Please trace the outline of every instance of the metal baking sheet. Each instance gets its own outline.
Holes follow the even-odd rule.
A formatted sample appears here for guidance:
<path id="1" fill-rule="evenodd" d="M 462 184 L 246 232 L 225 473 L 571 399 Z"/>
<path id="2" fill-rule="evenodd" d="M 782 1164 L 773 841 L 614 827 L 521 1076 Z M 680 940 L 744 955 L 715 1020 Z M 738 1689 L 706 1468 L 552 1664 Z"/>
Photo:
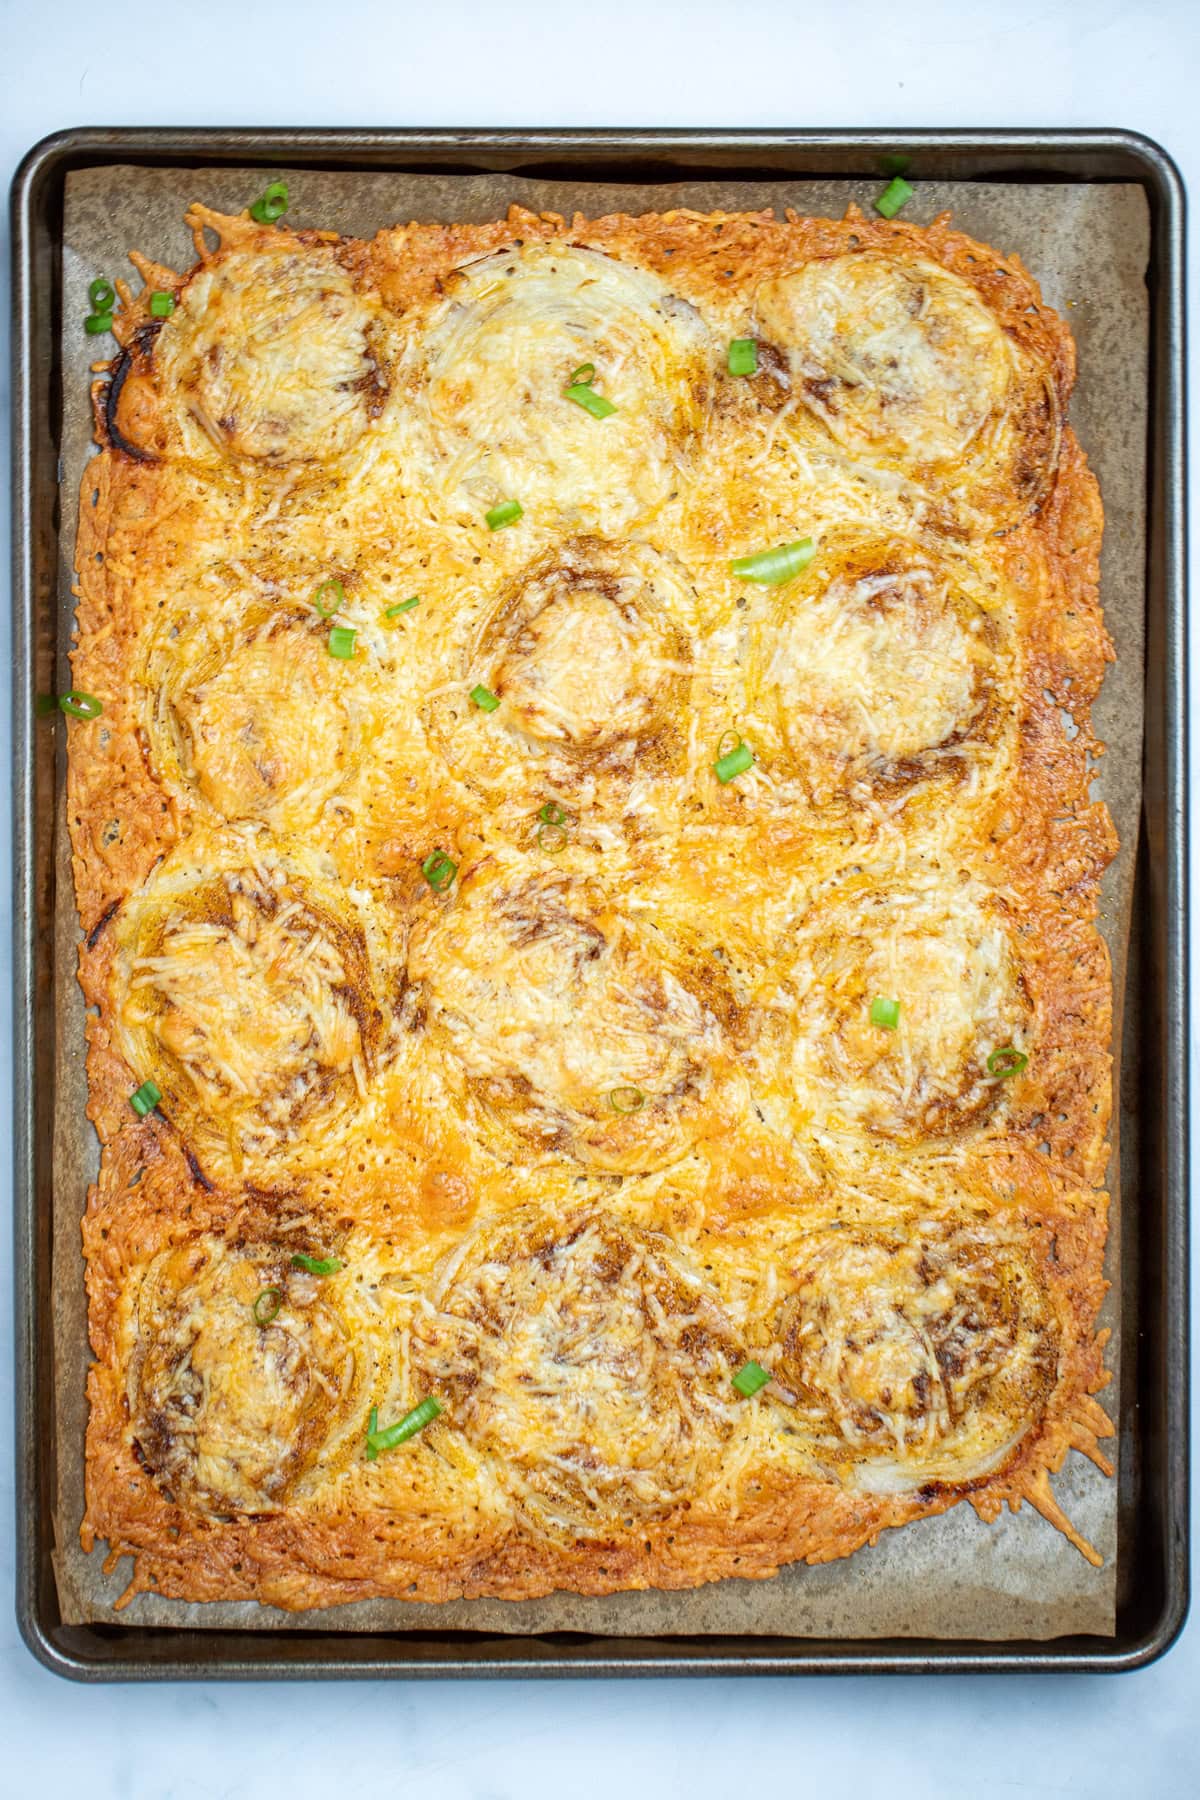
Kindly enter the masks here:
<path id="1" fill-rule="evenodd" d="M 148 1630 L 115 1625 L 65 1627 L 54 1615 L 56 1597 L 41 1583 L 35 1600 L 22 1579 L 22 1625 L 35 1648 L 63 1672 L 79 1674 L 232 1673 L 352 1673 L 355 1669 L 412 1673 L 417 1666 L 438 1671 L 480 1672 L 493 1666 L 524 1673 L 543 1668 L 564 1674 L 574 1668 L 620 1668 L 623 1673 L 640 1666 L 680 1669 L 782 1667 L 998 1667 L 1033 1661 L 1035 1665 L 1108 1666 L 1150 1655 L 1168 1643 L 1176 1616 L 1181 1618 L 1185 1581 L 1178 1538 L 1165 1538 L 1159 1615 L 1138 1637 L 1136 1625 L 1124 1627 L 1120 1613 L 1147 1602 L 1147 1571 L 1141 1564 L 1148 1535 L 1136 1509 L 1157 1496 L 1161 1511 L 1171 1512 L 1172 1478 L 1183 1470 L 1150 1467 L 1154 1440 L 1130 1436 L 1124 1424 L 1132 1415 L 1130 1381 L 1126 1381 L 1122 1404 L 1121 1603 L 1114 1639 L 1057 1639 L 1053 1644 L 997 1650 L 979 1645 L 971 1651 L 960 1643 L 909 1641 L 901 1646 L 877 1639 L 869 1643 L 719 1636 L 696 1640 L 581 1638 L 549 1646 L 544 1635 L 515 1643 L 429 1624 L 399 1637 L 350 1639 L 334 1630 L 289 1633 L 285 1668 L 280 1668 L 279 1640 L 264 1632 L 239 1632 L 235 1638 L 210 1631 Z M 645 181 L 671 179 L 803 180 L 836 174 L 875 178 L 883 143 L 835 133 L 821 138 L 716 134 L 649 135 L 637 134 L 412 134 L 88 133 L 53 140 L 31 156 L 17 183 L 18 301 L 45 312 L 46 295 L 33 285 L 22 291 L 22 255 L 27 269 L 39 226 L 49 241 L 51 283 L 57 272 L 57 216 L 34 217 L 33 199 L 48 200 L 51 188 L 59 201 L 67 170 L 90 164 L 139 161 L 152 164 L 224 163 L 309 163 L 340 169 L 384 166 L 390 170 L 447 173 L 447 164 L 471 173 L 500 169 L 552 179 Z M 1153 220 L 1151 306 L 1156 355 L 1151 431 L 1153 495 L 1146 519 L 1151 531 L 1150 596 L 1146 617 L 1152 640 L 1147 718 L 1157 720 L 1147 758 L 1145 831 L 1153 845 L 1161 837 L 1165 855 L 1145 858 L 1147 875 L 1180 874 L 1179 804 L 1164 808 L 1164 832 L 1156 833 L 1152 813 L 1173 791 L 1181 798 L 1178 732 L 1172 733 L 1169 720 L 1179 718 L 1178 691 L 1168 691 L 1182 676 L 1179 648 L 1178 538 L 1180 523 L 1154 504 L 1153 486 L 1179 446 L 1171 431 L 1170 385 L 1159 395 L 1164 370 L 1163 343 L 1170 349 L 1170 311 L 1177 294 L 1169 252 L 1178 249 L 1177 195 L 1169 165 L 1153 148 L 1119 134 L 1085 134 L 1021 140 L 997 134 L 919 134 L 904 145 L 916 157 L 918 173 L 928 180 L 945 175 L 989 181 L 1103 179 L 1139 182 L 1146 194 Z M 1182 1078 L 1182 1046 L 1177 1040 L 1163 1059 L 1145 1059 L 1155 1079 L 1149 1089 L 1127 1058 L 1123 1065 L 1125 1105 L 1120 1125 L 1128 1162 L 1131 1145 L 1137 1205 L 1126 1208 L 1126 1217 L 1140 1217 L 1136 1245 L 1121 1245 L 1119 1302 L 1126 1327 L 1136 1320 L 1144 1326 L 1157 1311 L 1164 1325 L 1183 1318 L 1182 1307 L 1163 1307 L 1163 1285 L 1149 1288 L 1145 1278 L 1156 1263 L 1146 1227 L 1150 1189 L 1157 1188 L 1170 1258 L 1156 1278 L 1182 1281 L 1184 1272 L 1174 1231 L 1183 1221 L 1171 1215 L 1171 1173 L 1183 1174 L 1161 1150 L 1181 1156 L 1182 1142 L 1161 1144 L 1149 1130 L 1157 1104 L 1169 1098 L 1163 1091 L 1163 1078 Z M 1171 999 L 1171 980 L 1178 981 L 1182 939 L 1176 934 L 1172 954 L 1171 927 L 1181 924 L 1182 886 L 1172 896 L 1163 888 L 1163 911 L 1145 904 L 1146 882 L 1134 915 L 1149 927 L 1148 942 L 1137 944 L 1129 991 L 1140 999 L 1147 997 L 1158 958 L 1165 976 L 1164 997 Z M 39 418 L 33 354 L 27 354 L 16 384 L 23 405 L 19 424 L 28 431 L 29 466 L 18 451 L 18 517 L 22 526 L 37 527 L 36 448 L 37 431 L 53 442 L 58 417 L 43 393 Z M 53 968 L 34 969 L 32 943 L 19 925 L 18 962 L 28 953 L 27 973 L 42 975 L 37 1016 L 22 1011 L 22 1025 L 32 1028 L 28 1046 L 33 1053 L 54 1026 Z M 41 568 L 41 615 L 24 621 L 49 640 L 38 647 L 48 655 L 45 681 L 33 683 L 33 692 L 52 678 L 54 629 L 53 526 L 49 520 L 51 563 Z M 23 811 L 18 823 L 18 868 L 30 877 L 44 876 L 41 893 L 46 900 L 52 891 L 52 871 L 38 864 L 36 842 L 25 836 L 26 857 L 21 861 L 22 833 L 37 821 L 48 838 L 47 813 L 35 805 L 32 818 Z M 1145 1046 L 1154 1023 L 1136 1006 L 1127 1022 L 1126 1042 Z M 48 1532 L 48 1521 L 40 1510 L 32 1520 L 28 1563 L 35 1559 Z M 25 316 L 17 347 L 36 352 L 36 317 Z M 17 575 L 35 576 L 39 544 L 31 539 L 17 550 L 29 556 Z M 1143 1335 L 1141 1366 L 1131 1372 L 1144 1417 L 1147 1404 L 1141 1393 L 1147 1360 Z M 43 1278 L 53 1260 L 52 1245 L 43 1242 L 33 1273 Z M 1167 1380 L 1172 1358 L 1164 1357 L 1161 1401 L 1169 1406 L 1178 1396 Z M 1174 709 L 1167 712 L 1164 734 L 1162 705 L 1156 706 L 1154 684 L 1161 679 Z M 21 1198 L 35 1199 L 32 1164 L 25 1169 Z M 146 1656 L 147 1639 L 170 1660 L 166 1668 Z M 297 1668 L 298 1637 L 311 1647 L 312 1660 Z M 53 812 L 54 770 L 40 796 Z M 22 1512 L 24 1525 L 47 1492 L 43 1488 Z M 1164 1456 L 1179 1449 L 1181 1437 L 1175 1433 L 1161 1445 Z M 1165 1116 L 1178 1134 L 1182 1124 L 1179 1110 L 1168 1107 Z M 93 1641 L 74 1649 L 74 1639 L 102 1639 L 106 1655 L 102 1660 Z M 21 682 L 17 711 L 29 704 L 28 682 Z M 41 346 L 48 369 L 53 370 L 54 343 Z M 1168 631 L 1159 644 L 1154 641 L 1157 614 Z M 34 1384 L 44 1404 L 50 1393 L 44 1381 Z M 1168 1006 L 1161 1017 L 1178 1028 L 1178 1018 Z M 381 1643 L 388 1647 L 381 1663 L 371 1659 Z M 22 1297 L 36 1303 L 36 1281 Z M 29 1091 L 44 1095 L 44 1083 L 38 1080 Z M 37 1128 L 33 1113 L 20 1123 Z M 28 518 L 22 518 L 21 500 L 28 501 Z M 231 1643 L 237 1645 L 234 1657 L 224 1654 Z M 1147 952 L 1151 960 L 1149 977 L 1143 964 Z M 40 771 L 29 765 L 35 786 Z M 23 1384 L 21 1399 L 34 1398 Z M 38 1435 L 45 1451 L 48 1431 Z M 48 925 L 49 914 L 41 911 L 42 926 Z M 45 1227 L 44 1186 L 41 1224 Z M 1156 1152 L 1152 1168 L 1147 1151 Z M 1174 491 L 1168 481 L 1163 497 Z M 1156 746 L 1164 753 L 1156 764 Z M 27 598 L 19 578 L 18 593 Z"/>

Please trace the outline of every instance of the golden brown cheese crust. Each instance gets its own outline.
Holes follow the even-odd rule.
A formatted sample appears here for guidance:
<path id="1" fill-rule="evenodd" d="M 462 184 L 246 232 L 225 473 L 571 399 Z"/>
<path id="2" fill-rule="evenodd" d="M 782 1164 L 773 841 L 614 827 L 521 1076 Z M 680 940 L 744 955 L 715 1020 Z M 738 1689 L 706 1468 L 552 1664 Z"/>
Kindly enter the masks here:
<path id="1" fill-rule="evenodd" d="M 199 263 L 183 276 L 135 258 L 147 293 L 122 293 L 118 359 L 97 392 L 99 455 L 83 477 L 74 682 L 105 702 L 100 720 L 70 724 L 69 806 L 88 1014 L 90 1109 L 104 1152 L 84 1223 L 92 1347 L 84 1540 L 135 1558 L 129 1591 L 307 1607 L 381 1595 L 427 1599 L 682 1587 L 834 1558 L 966 1497 L 986 1521 L 1028 1499 L 1094 1559 L 1055 1504 L 1048 1480 L 1073 1446 L 1101 1465 L 1106 1142 L 1110 1101 L 1111 981 L 1095 907 L 1114 832 L 1089 792 L 1090 709 L 1111 652 L 1097 598 L 1100 497 L 1065 418 L 1074 346 L 1020 263 L 935 224 L 687 214 L 396 228 L 362 243 L 193 210 Z M 730 559 L 810 535 L 817 555 L 786 587 L 736 581 Z M 435 1424 L 373 1461 L 363 1455 L 369 1411 L 387 1424 L 430 1393 L 444 1406 Z M 582 363 L 618 410 L 598 420 L 562 393 Z M 754 767 L 723 786 L 711 766 L 728 731 L 754 747 Z M 755 336 L 757 372 L 730 377 L 726 345 Z M 771 1379 L 751 1400 L 730 1379 L 752 1357 Z M 443 892 L 420 873 L 435 849 L 458 865 Z M 178 300 L 167 322 L 150 321 L 147 294 L 166 287 Z M 128 1097 L 147 1078 L 164 1098 L 143 1120 Z M 328 654 L 332 596 L 354 654 Z M 900 999 L 895 1031 L 870 1023 L 876 996 Z M 491 533 L 483 514 L 514 498 L 522 519 Z M 293 1255 L 341 1264 L 314 1276 Z M 1029 1059 L 1006 1079 L 995 1053 Z"/>

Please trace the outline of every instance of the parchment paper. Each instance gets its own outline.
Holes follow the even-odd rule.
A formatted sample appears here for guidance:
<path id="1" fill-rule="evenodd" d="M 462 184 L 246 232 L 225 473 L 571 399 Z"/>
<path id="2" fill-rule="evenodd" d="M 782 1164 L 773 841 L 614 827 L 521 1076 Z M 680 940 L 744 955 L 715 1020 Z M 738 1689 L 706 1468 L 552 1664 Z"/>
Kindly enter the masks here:
<path id="1" fill-rule="evenodd" d="M 1054 1486 L 1062 1506 L 1106 1560 L 1096 1571 L 1028 1506 L 988 1527 L 968 1507 L 885 1534 L 878 1545 L 824 1567 L 795 1566 L 768 1582 L 725 1581 L 685 1594 L 639 1593 L 596 1599 L 561 1594 L 536 1602 L 472 1601 L 433 1605 L 380 1600 L 294 1615 L 247 1603 L 199 1605 L 141 1594 L 119 1618 L 132 1625 L 395 1631 L 461 1628 L 491 1632 L 575 1631 L 627 1635 L 755 1633 L 792 1637 L 907 1636 L 1040 1639 L 1075 1633 L 1112 1635 L 1116 1624 L 1118 1486 L 1073 1452 Z M 948 207 L 961 228 L 1003 251 L 1019 253 L 1077 336 L 1080 372 L 1070 416 L 1100 481 L 1106 513 L 1101 594 L 1119 655 L 1097 709 L 1098 733 L 1110 746 L 1097 768 L 1096 790 L 1113 812 L 1123 846 L 1102 890 L 1102 923 L 1114 961 L 1118 1046 L 1140 801 L 1148 332 L 1145 280 L 1150 226 L 1144 193 L 1135 185 L 1000 185 L 922 182 L 904 216 L 924 223 Z M 454 175 L 106 167 L 68 176 L 64 228 L 64 421 L 61 475 L 60 644 L 71 641 L 71 580 L 80 475 L 91 445 L 88 364 L 108 346 L 82 334 L 89 280 L 122 273 L 130 246 L 181 270 L 195 259 L 182 213 L 193 198 L 236 213 L 273 178 L 289 183 L 291 225 L 332 227 L 359 237 L 410 219 L 482 221 L 503 215 L 512 200 L 538 211 L 742 210 L 771 206 L 839 218 L 851 198 L 867 209 L 882 183 L 717 180 L 646 186 Z M 56 934 L 59 1085 L 55 1140 L 55 1346 L 58 1476 L 56 1572 L 65 1621 L 109 1621 L 127 1573 L 101 1574 L 102 1550 L 87 1559 L 79 1548 L 88 1352 L 80 1221 L 98 1150 L 84 1113 L 83 1005 L 75 977 L 78 929 L 60 801 Z M 1113 1217 L 1107 1271 L 1113 1285 L 1103 1322 L 1111 1326 L 1109 1411 L 1118 1406 L 1118 1104 L 1114 1104 Z"/>

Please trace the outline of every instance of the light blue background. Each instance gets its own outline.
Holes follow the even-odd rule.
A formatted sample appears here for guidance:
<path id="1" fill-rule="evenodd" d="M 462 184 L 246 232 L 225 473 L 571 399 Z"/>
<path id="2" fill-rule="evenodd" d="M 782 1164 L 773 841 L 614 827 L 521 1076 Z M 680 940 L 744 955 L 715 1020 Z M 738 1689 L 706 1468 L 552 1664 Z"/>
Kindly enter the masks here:
<path id="1" fill-rule="evenodd" d="M 107 10 L 95 0 L 0 0 L 0 165 L 5 183 L 25 150 L 49 131 L 77 124 L 340 125 L 1129 126 L 1160 139 L 1190 178 L 1200 176 L 1200 5 L 1182 0 L 843 0 L 820 6 L 771 0 L 586 0 L 439 0 L 438 4 L 192 0 Z M 0 1383 L 0 1567 L 0 1793 L 47 1800 L 84 1793 L 92 1800 L 308 1800 L 308 1796 L 399 1794 L 450 1800 L 584 1800 L 591 1796 L 701 1800 L 739 1793 L 832 1800 L 1102 1796 L 1107 1800 L 1200 1795 L 1200 1626 L 1154 1669 L 1124 1677 L 546 1684 L 377 1684 L 80 1690 L 34 1665 L 11 1623 L 11 1395 Z M 7 928 L 0 942 L 0 996 L 9 996 Z M 0 842 L 7 857 L 9 796 L 0 783 Z M 3 1284 L 0 1347 L 11 1343 L 8 1284 Z M 6 1095 L 11 1041 L 6 1022 L 0 1039 Z"/>

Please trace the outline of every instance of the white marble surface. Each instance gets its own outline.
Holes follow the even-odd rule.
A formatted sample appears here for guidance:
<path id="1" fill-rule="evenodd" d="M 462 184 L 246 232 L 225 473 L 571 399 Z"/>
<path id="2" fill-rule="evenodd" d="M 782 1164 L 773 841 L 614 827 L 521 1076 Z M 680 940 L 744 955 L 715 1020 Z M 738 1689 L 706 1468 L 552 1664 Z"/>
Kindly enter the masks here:
<path id="1" fill-rule="evenodd" d="M 74 124 L 651 125 L 1123 125 L 1159 138 L 1189 177 L 1200 177 L 1200 8 L 1191 0 L 874 0 L 815 5 L 802 0 L 628 0 L 572 6 L 569 0 L 443 0 L 437 5 L 214 0 L 114 14 L 76 0 L 0 0 L 0 165 L 6 182 L 24 150 L 49 131 Z M 540 1796 L 720 1797 L 742 1788 L 852 1800 L 925 1800 L 926 1795 L 1178 1797 L 1200 1792 L 1200 1626 L 1155 1667 L 1127 1677 L 544 1684 L 378 1684 L 80 1690 L 35 1665 L 15 1634 L 8 1535 L 0 1531 L 0 1792 L 113 1800 L 237 1800 L 269 1793 L 295 1799 L 366 1790 L 456 1800 L 540 1800 Z M 10 1396 L 1 1394 L 0 1507 L 12 1511 Z M 8 855 L 8 792 L 0 783 L 0 844 Z M 0 942 L 0 996 L 9 994 L 7 930 Z M 2 1029 L 0 1092 L 8 1093 L 9 1031 Z M 5 1287 L 0 1343 L 11 1342 Z"/>

